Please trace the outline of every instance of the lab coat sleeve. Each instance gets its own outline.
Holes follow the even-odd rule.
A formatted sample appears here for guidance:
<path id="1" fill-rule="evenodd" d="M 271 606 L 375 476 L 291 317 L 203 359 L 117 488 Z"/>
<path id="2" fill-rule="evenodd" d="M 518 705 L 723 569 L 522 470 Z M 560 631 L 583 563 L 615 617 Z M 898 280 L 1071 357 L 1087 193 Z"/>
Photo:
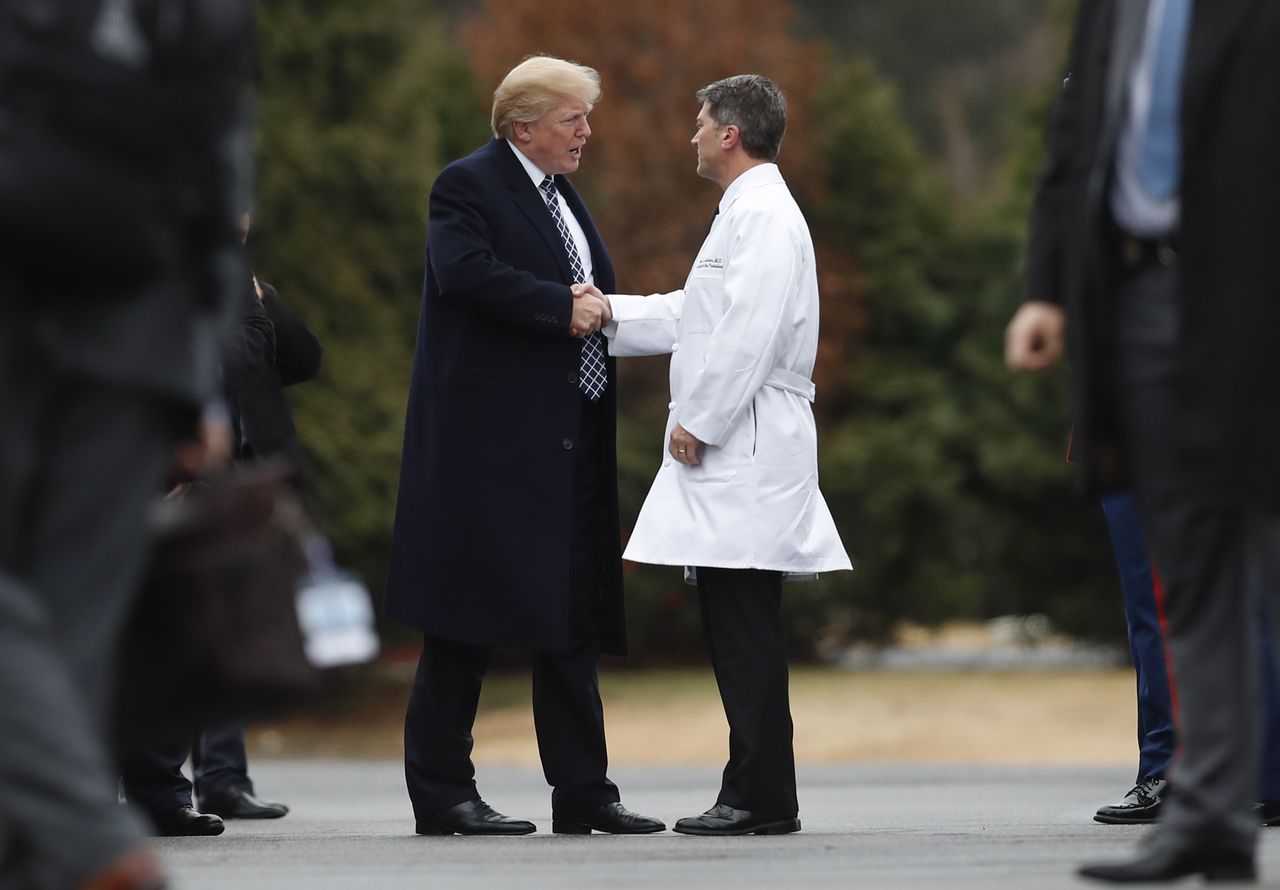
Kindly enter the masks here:
<path id="1" fill-rule="evenodd" d="M 724 295 L 726 311 L 709 336 L 703 366 L 695 375 L 680 401 L 677 422 L 699 440 L 714 447 L 724 443 L 775 366 L 783 339 L 783 321 L 787 318 L 803 260 L 797 235 L 768 208 L 755 208 L 743 213 L 732 235 L 724 271 Z"/>
<path id="2" fill-rule="evenodd" d="M 608 340 L 609 354 L 616 357 L 669 354 L 675 344 L 685 296 L 683 289 L 670 293 L 645 296 L 633 295 L 609 295 L 614 319 L 601 330 Z"/>

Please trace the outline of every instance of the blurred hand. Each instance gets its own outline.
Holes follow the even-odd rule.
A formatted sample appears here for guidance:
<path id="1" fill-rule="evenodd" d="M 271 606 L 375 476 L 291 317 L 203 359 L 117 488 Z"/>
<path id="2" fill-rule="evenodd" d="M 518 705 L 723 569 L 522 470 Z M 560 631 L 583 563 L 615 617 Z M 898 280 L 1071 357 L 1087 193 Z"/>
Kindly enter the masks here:
<path id="1" fill-rule="evenodd" d="M 1028 301 L 1021 306 L 1008 324 L 1005 334 L 1005 361 L 1010 370 L 1021 372 L 1039 371 L 1050 367 L 1059 361 L 1063 355 L 1066 324 L 1066 317 L 1062 308 L 1055 304 L 1042 301 Z"/>
<path id="2" fill-rule="evenodd" d="M 182 443 L 175 449 L 173 473 L 177 479 L 194 479 L 202 473 L 228 463 L 232 455 L 233 437 L 231 426 L 225 415 L 220 413 L 201 417 L 196 438 Z"/>
<path id="3" fill-rule="evenodd" d="M 677 424 L 672 433 L 668 447 L 668 451 L 677 462 L 691 466 L 696 466 L 700 465 L 705 444 L 688 432 L 681 425 Z"/>

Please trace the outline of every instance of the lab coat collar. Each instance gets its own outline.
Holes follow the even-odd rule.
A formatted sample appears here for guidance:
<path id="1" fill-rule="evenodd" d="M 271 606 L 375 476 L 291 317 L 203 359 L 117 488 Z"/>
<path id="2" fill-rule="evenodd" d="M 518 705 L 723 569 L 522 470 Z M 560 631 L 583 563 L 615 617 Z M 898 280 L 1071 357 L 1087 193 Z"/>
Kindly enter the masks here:
<path id="1" fill-rule="evenodd" d="M 766 185 L 779 184 L 784 182 L 777 164 L 771 163 L 766 163 L 751 168 L 740 175 L 733 181 L 725 191 L 719 203 L 719 210 L 722 214 L 744 193 Z"/>

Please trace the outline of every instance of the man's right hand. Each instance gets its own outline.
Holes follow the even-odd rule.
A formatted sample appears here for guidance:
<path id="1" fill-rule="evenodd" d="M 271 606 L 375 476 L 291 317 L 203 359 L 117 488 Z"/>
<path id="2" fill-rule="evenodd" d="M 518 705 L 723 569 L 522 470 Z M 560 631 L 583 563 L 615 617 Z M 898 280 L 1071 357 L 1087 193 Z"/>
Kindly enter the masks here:
<path id="1" fill-rule="evenodd" d="M 576 337 L 584 337 L 600 329 L 610 319 L 608 305 L 602 298 L 600 291 L 592 285 L 575 285 L 572 317 L 569 332 Z"/>
<path id="2" fill-rule="evenodd" d="M 1044 370 L 1059 361 L 1064 351 L 1066 317 L 1062 308 L 1055 304 L 1042 301 L 1028 301 L 1021 306 L 1008 324 L 1005 334 L 1005 358 L 1007 366 L 1012 370 L 1022 372 Z"/>

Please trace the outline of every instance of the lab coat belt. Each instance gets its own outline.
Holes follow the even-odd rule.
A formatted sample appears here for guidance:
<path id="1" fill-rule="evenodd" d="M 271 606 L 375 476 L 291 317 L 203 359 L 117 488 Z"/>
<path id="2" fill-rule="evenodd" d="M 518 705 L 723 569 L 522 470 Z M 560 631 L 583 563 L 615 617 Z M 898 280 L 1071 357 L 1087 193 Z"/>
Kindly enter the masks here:
<path id="1" fill-rule="evenodd" d="M 815 385 L 807 376 L 781 369 L 774 369 L 764 381 L 764 385 L 790 392 L 804 398 L 811 403 L 815 402 L 816 392 Z"/>

